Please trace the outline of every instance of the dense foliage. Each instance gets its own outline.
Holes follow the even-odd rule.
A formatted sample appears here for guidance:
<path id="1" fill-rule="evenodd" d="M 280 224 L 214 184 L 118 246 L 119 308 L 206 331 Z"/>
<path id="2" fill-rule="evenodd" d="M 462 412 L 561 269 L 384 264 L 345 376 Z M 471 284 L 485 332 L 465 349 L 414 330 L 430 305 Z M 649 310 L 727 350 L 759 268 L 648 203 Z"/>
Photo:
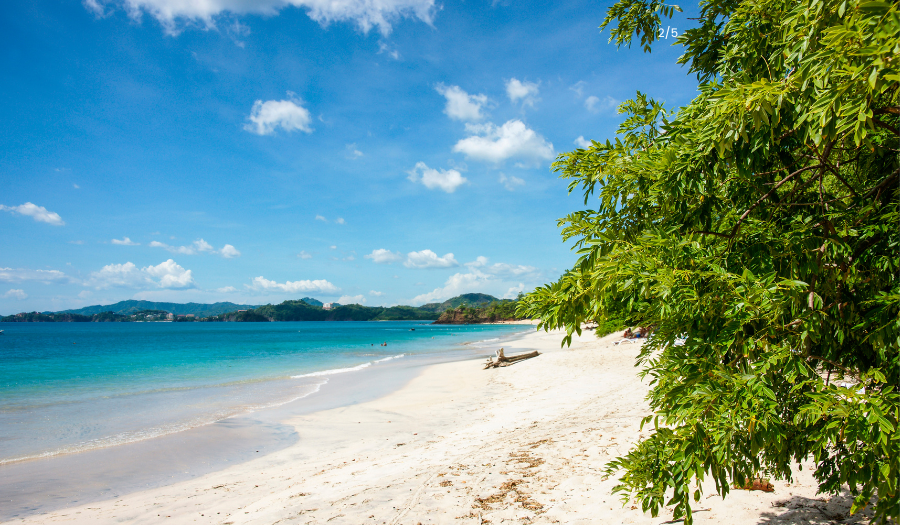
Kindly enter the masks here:
<path id="1" fill-rule="evenodd" d="M 308 304 L 305 300 L 289 300 L 276 305 L 266 305 L 243 311 L 233 312 L 196 320 L 204 322 L 257 322 L 300 321 L 377 321 L 400 320 L 433 320 L 438 318 L 438 314 L 432 311 L 409 306 L 379 307 L 368 307 L 356 304 L 338 306 L 328 309 L 315 305 Z"/>
<path id="2" fill-rule="evenodd" d="M 514 320 L 523 318 L 517 314 L 517 301 L 506 300 L 500 301 L 495 300 L 487 304 L 471 307 L 463 304 L 455 308 L 445 310 L 434 324 L 475 324 Z"/>
<path id="3" fill-rule="evenodd" d="M 851 513 L 872 503 L 876 519 L 900 516 L 900 393 L 900 223 L 898 179 L 900 16 L 897 3 L 861 0 L 703 0 L 696 23 L 677 40 L 686 50 L 680 61 L 699 77 L 699 97 L 674 113 L 641 93 L 620 107 L 625 116 L 617 137 L 560 156 L 554 166 L 594 207 L 560 219 L 564 239 L 573 240 L 581 258 L 559 280 L 526 296 L 521 313 L 541 318 L 543 328 L 567 328 L 566 344 L 586 319 L 622 319 L 630 325 L 656 327 L 637 360 L 650 384 L 653 433 L 611 464 L 609 472 L 622 472 L 620 491 L 639 500 L 655 515 L 664 504 L 691 524 L 692 485 L 711 477 L 723 498 L 731 486 L 760 475 L 790 480 L 792 464 L 813 458 L 821 492 L 836 493 L 847 487 L 856 499 Z M 663 17 L 678 9 L 653 0 L 619 0 L 605 20 L 617 45 L 629 45 L 636 35 L 649 52 Z"/>
<path id="4" fill-rule="evenodd" d="M 244 309 L 255 308 L 251 305 L 242 305 L 229 302 L 219 302 L 210 304 L 198 303 L 182 303 L 156 302 L 140 300 L 127 300 L 108 305 L 99 305 L 89 306 L 78 309 L 67 310 L 58 313 L 72 313 L 87 316 L 104 312 L 111 312 L 123 315 L 131 315 L 139 312 L 152 310 L 170 312 L 176 315 L 192 314 L 198 317 L 214 316 L 223 313 Z"/>
<path id="5" fill-rule="evenodd" d="M 124 315 L 109 311 L 100 312 L 89 315 L 85 315 L 62 312 L 51 313 L 53 312 L 42 313 L 36 312 L 16 314 L 0 318 L 0 322 L 146 322 L 167 320 L 168 312 L 157 310 L 140 310 L 128 315 Z"/>

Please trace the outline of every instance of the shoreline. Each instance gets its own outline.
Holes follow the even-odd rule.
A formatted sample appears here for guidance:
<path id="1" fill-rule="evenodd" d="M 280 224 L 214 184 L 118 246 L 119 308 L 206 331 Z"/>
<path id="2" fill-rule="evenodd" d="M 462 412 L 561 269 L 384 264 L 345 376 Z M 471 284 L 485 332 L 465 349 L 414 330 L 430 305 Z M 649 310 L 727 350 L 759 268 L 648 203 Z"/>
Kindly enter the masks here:
<path id="1" fill-rule="evenodd" d="M 616 334 L 597 339 L 591 331 L 573 339 L 572 348 L 559 348 L 562 332 L 541 332 L 492 343 L 512 353 L 538 349 L 543 355 L 505 368 L 483 371 L 478 359 L 428 365 L 399 389 L 374 400 L 290 417 L 283 422 L 299 434 L 298 441 L 284 449 L 191 479 L 107 500 L 14 520 L 18 523 L 155 523 L 161 520 L 183 523 L 409 523 L 646 523 L 659 524 L 671 520 L 671 513 L 653 518 L 610 493 L 617 480 L 603 478 L 603 466 L 640 437 L 639 420 L 647 413 L 646 384 L 639 382 L 633 363 L 640 344 L 613 345 Z M 734 523 L 796 523 L 797 516 L 840 505 L 839 497 L 829 502 L 817 497 L 809 468 L 804 468 L 792 485 L 775 481 L 775 493 L 733 491 L 725 501 L 710 496 L 715 490 L 704 486 L 704 497 L 695 509 L 695 519 Z"/>
<path id="2" fill-rule="evenodd" d="M 284 448 L 297 442 L 297 433 L 293 426 L 284 424 L 285 420 L 305 414 L 371 401 L 402 388 L 425 367 L 450 360 L 470 359 L 480 346 L 493 343 L 500 339 L 514 341 L 525 333 L 517 330 L 499 334 L 499 338 L 484 339 L 486 334 L 477 331 L 455 333 L 442 350 L 374 358 L 352 367 L 328 369 L 254 382 L 284 389 L 307 388 L 295 398 L 270 405 L 251 407 L 230 415 L 179 430 L 114 442 L 106 439 L 98 445 L 91 442 L 80 443 L 67 450 L 55 450 L 0 463 L 0 522 L 58 510 L 68 506 L 96 502 L 113 495 L 117 497 L 141 490 L 163 486 L 209 474 Z M 460 337 L 472 340 L 464 342 L 449 342 Z"/>

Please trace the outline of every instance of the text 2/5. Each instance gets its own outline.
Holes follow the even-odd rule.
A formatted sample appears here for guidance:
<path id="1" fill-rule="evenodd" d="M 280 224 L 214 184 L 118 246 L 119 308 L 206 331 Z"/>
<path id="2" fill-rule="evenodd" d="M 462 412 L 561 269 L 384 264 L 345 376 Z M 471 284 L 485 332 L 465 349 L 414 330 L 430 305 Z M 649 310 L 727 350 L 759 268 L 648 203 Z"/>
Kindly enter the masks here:
<path id="1" fill-rule="evenodd" d="M 666 39 L 671 36 L 673 38 L 678 37 L 677 28 L 668 26 L 665 28 L 659 27 L 658 39 Z"/>

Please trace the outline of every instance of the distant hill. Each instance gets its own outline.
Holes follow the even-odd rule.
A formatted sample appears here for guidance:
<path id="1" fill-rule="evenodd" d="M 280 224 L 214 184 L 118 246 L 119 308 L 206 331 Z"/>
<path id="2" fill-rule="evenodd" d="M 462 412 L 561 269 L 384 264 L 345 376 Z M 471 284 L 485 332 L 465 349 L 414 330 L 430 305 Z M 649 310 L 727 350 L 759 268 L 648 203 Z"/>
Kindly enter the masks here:
<path id="1" fill-rule="evenodd" d="M 378 307 L 368 307 L 355 304 L 349 305 L 339 305 L 326 310 L 320 306 L 309 305 L 305 300 L 289 300 L 277 305 L 265 305 L 243 312 L 234 312 L 199 320 L 203 321 L 246 322 L 293 321 L 367 321 L 390 320 L 435 320 L 439 317 L 438 313 L 410 306 Z"/>
<path id="2" fill-rule="evenodd" d="M 220 302 L 211 304 L 193 303 L 179 303 L 157 302 L 138 300 L 127 300 L 109 305 L 97 305 L 76 309 L 66 310 L 58 313 L 68 313 L 89 316 L 103 312 L 111 312 L 123 315 L 130 315 L 143 310 L 161 310 L 179 315 L 193 314 L 197 317 L 204 317 L 213 316 L 229 312 L 256 308 L 256 305 L 241 305 L 229 302 Z"/>
<path id="3" fill-rule="evenodd" d="M 506 299 L 499 299 L 491 295 L 478 293 L 470 293 L 457 296 L 447 300 L 442 303 L 428 303 L 419 307 L 419 309 L 441 313 L 447 310 L 456 308 L 462 305 L 473 307 L 484 306 L 496 302 L 500 303 L 513 301 Z"/>
<path id="4" fill-rule="evenodd" d="M 155 302 L 138 300 L 129 300 L 107 305 L 97 305 L 57 312 L 29 313 L 17 314 L 0 319 L 4 322 L 131 322 L 164 320 L 160 314 L 168 312 L 178 316 L 193 314 L 193 317 L 176 317 L 175 322 L 261 322 L 284 321 L 323 321 L 438 320 L 444 312 L 448 312 L 443 321 L 449 324 L 460 324 L 514 318 L 515 301 L 497 298 L 488 294 L 472 293 L 461 295 L 440 303 L 431 303 L 421 306 L 368 307 L 356 304 L 346 305 L 333 304 L 333 308 L 325 309 L 322 301 L 308 297 L 298 300 L 289 300 L 277 305 L 270 304 L 258 306 L 221 302 L 212 304 Z"/>

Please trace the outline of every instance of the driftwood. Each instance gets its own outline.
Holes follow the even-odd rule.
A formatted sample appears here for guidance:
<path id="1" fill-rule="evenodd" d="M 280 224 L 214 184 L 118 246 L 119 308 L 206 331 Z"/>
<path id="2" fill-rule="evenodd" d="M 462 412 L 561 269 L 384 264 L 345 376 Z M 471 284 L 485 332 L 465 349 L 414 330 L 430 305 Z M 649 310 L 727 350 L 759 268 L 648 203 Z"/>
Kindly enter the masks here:
<path id="1" fill-rule="evenodd" d="M 505 355 L 502 347 L 497 353 L 497 357 L 496 361 L 489 357 L 484 369 L 503 367 L 508 366 L 519 361 L 536 357 L 540 355 L 538 351 L 507 357 Z"/>

